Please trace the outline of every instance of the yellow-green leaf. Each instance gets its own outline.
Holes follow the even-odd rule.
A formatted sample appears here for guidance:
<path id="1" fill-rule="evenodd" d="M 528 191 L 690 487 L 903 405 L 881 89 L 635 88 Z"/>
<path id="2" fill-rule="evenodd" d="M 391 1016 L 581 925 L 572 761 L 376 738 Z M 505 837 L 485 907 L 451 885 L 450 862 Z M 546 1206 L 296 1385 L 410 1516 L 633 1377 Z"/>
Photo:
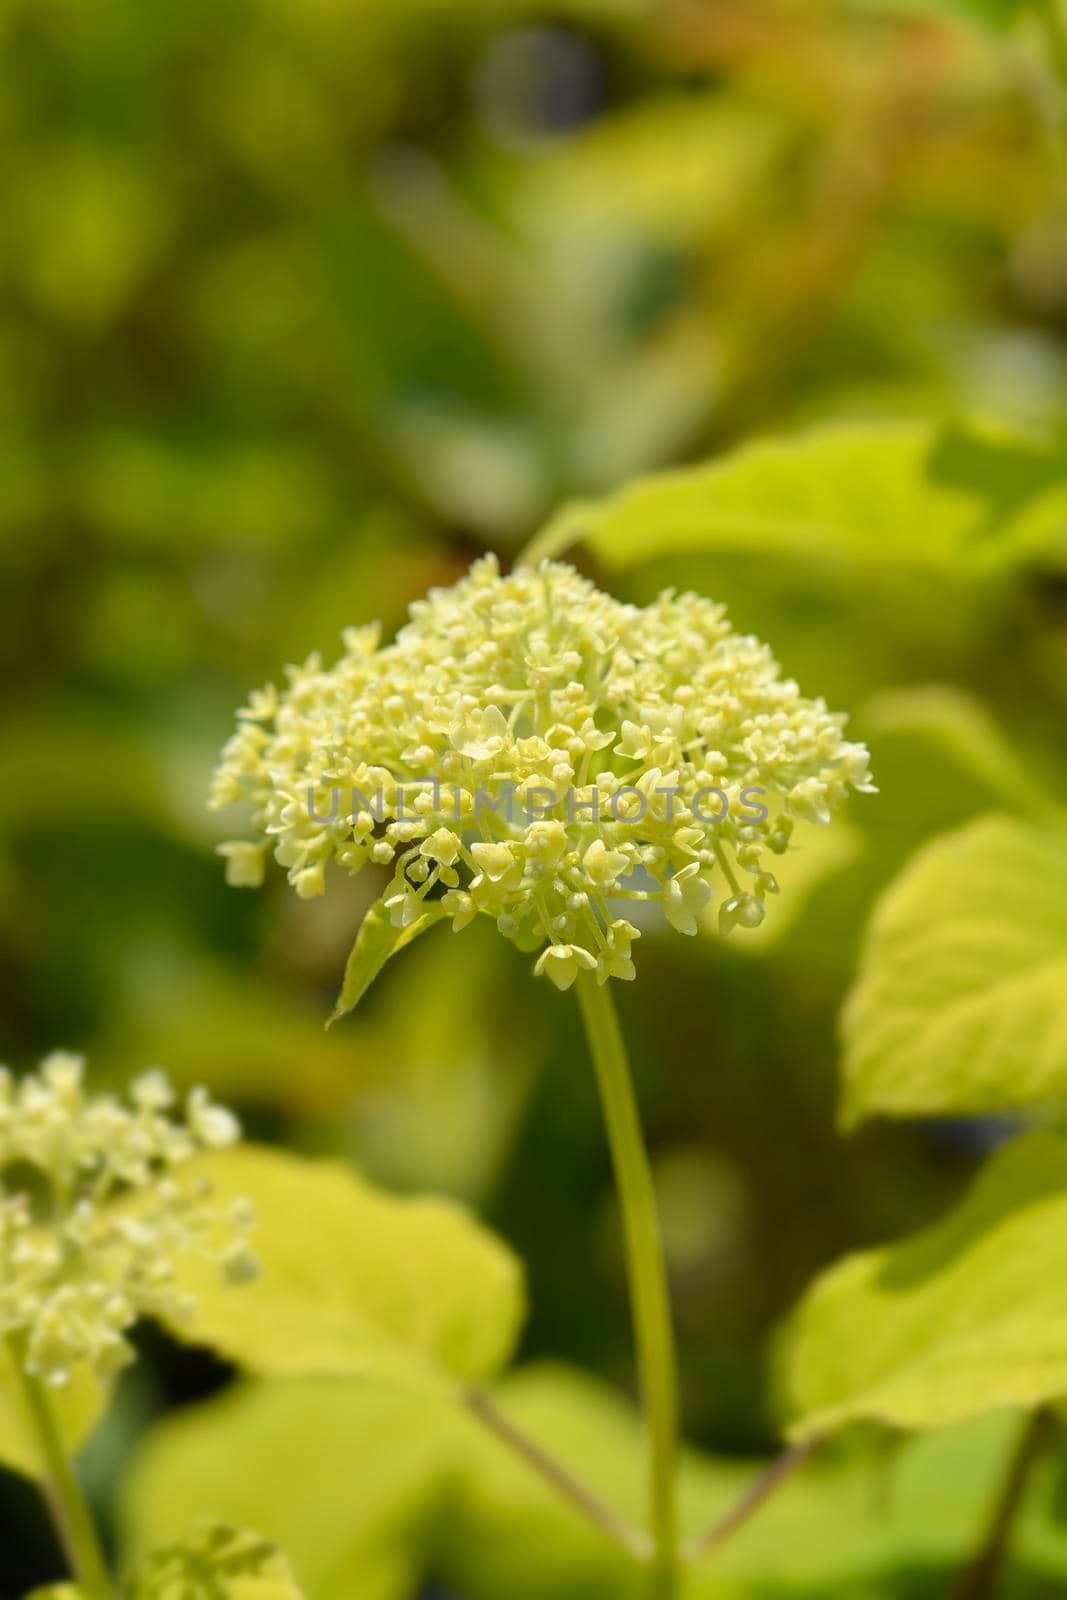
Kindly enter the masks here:
<path id="1" fill-rule="evenodd" d="M 935 1428 L 1001 1408 L 1034 1406 L 1067 1395 L 1067 1139 L 1036 1132 L 1014 1141 L 989 1163 L 963 1202 L 941 1222 L 904 1242 L 846 1258 L 818 1279 L 795 1314 L 787 1334 L 783 1371 L 792 1431 L 797 1437 L 818 1433 L 856 1419 L 871 1419 L 905 1428 Z"/>
<path id="2" fill-rule="evenodd" d="M 258 1280 L 248 1285 L 225 1286 L 209 1263 L 197 1261 L 183 1268 L 182 1282 L 197 1298 L 199 1310 L 193 1323 L 173 1327 L 177 1336 L 208 1345 L 247 1369 L 269 1375 L 356 1375 L 436 1387 L 479 1378 L 498 1370 L 510 1357 L 525 1308 L 521 1267 L 509 1250 L 458 1204 L 434 1198 L 399 1199 L 364 1182 L 350 1167 L 250 1145 L 204 1157 L 197 1167 L 222 1200 L 243 1196 L 252 1202 L 258 1222 L 251 1241 L 262 1270 Z"/>
<path id="3" fill-rule="evenodd" d="M 318 1600 L 408 1600 L 419 1591 L 427 1528 L 440 1514 L 444 1492 L 457 1467 L 457 1444 L 471 1428 L 458 1408 L 432 1396 L 350 1380 L 315 1378 L 262 1382 L 243 1381 L 208 1400 L 170 1414 L 151 1430 L 138 1450 L 120 1500 L 123 1543 L 135 1556 L 178 1538 L 191 1523 L 207 1514 L 259 1529 L 286 1551 L 305 1588 Z"/>
<path id="4" fill-rule="evenodd" d="M 679 1600 L 900 1600 L 904 1593 L 944 1594 L 944 1572 L 963 1565 L 1002 1476 L 1019 1419 L 992 1415 L 949 1430 L 904 1441 L 891 1464 L 861 1438 L 824 1452 L 794 1474 L 723 1547 L 682 1572 Z M 473 1441 L 455 1505 L 440 1521 L 442 1535 L 432 1570 L 447 1591 L 471 1600 L 549 1600 L 581 1595 L 584 1600 L 647 1600 L 648 1574 L 617 1550 L 522 1463 L 491 1441 Z M 647 1490 L 642 1476 L 643 1432 L 635 1406 L 596 1380 L 563 1369 L 532 1369 L 513 1374 L 500 1386 L 499 1403 L 510 1419 L 562 1460 L 602 1501 L 634 1522 L 643 1520 Z M 679 1467 L 679 1509 L 684 1541 L 698 1537 L 739 1502 L 766 1463 L 718 1459 L 686 1448 Z M 1016 1547 L 1028 1571 L 1067 1571 L 1062 1544 L 1051 1546 L 1047 1511 L 1035 1481 L 1035 1503 L 1016 1527 Z"/>
<path id="5" fill-rule="evenodd" d="M 990 427 L 888 422 L 828 427 L 795 437 L 746 445 L 720 461 L 640 478 L 607 500 L 564 508 L 532 543 L 525 559 L 558 556 L 581 539 L 612 567 L 628 567 L 675 551 L 799 552 L 814 558 L 904 562 L 920 568 L 979 573 L 1012 565 L 1060 536 L 1066 496 L 1054 453 L 1040 444 Z"/>
<path id="6" fill-rule="evenodd" d="M 534 1600 L 645 1600 L 648 1577 L 520 1459 L 463 1413 L 436 1400 L 342 1379 L 248 1383 L 168 1417 L 152 1431 L 138 1453 L 124 1496 L 122 1529 L 136 1552 L 173 1537 L 205 1510 L 258 1528 L 281 1545 L 314 1600 L 410 1600 L 429 1577 L 466 1600 Z M 905 1442 L 891 1465 L 857 1439 L 854 1446 L 825 1452 L 793 1477 L 729 1543 L 683 1576 L 683 1600 L 751 1600 L 755 1595 L 801 1600 L 896 1600 L 922 1572 L 935 1594 L 946 1570 L 960 1565 L 1002 1476 L 1017 1419 L 998 1415 Z M 499 1407 L 619 1514 L 640 1522 L 645 1512 L 642 1426 L 634 1404 L 595 1379 L 561 1369 L 538 1368 L 511 1375 L 496 1392 Z M 700 1534 L 747 1490 L 764 1463 L 715 1460 L 687 1449 L 681 1466 L 681 1513 L 686 1536 Z M 1016 1528 L 1016 1547 L 1028 1570 L 1062 1578 L 1067 1568 L 1061 1546 L 1053 1546 L 1038 1483 Z"/>
<path id="7" fill-rule="evenodd" d="M 303 1600 L 288 1560 L 273 1543 L 256 1534 L 221 1523 L 209 1523 L 175 1543 L 153 1551 L 126 1590 L 127 1600 Z"/>
<path id="8" fill-rule="evenodd" d="M 474 1206 L 493 1189 L 509 1156 L 529 1096 L 538 1046 L 538 1025 L 532 1016 L 520 1031 L 513 1026 L 513 1009 L 504 998 L 515 979 L 510 950 L 488 918 L 479 918 L 460 938 L 446 937 L 416 947 L 406 956 L 403 980 L 387 986 L 370 1015 L 365 1012 L 345 1036 L 345 1049 L 363 1068 L 364 1082 L 373 1073 L 373 1088 L 354 1099 L 351 1080 L 347 1100 L 351 1155 L 370 1179 L 403 1192 L 442 1192 Z M 323 1042 L 338 1042 L 336 1032 Z"/>
<path id="9" fill-rule="evenodd" d="M 379 900 L 368 911 L 362 921 L 347 962 L 340 995 L 327 1027 L 353 1009 L 390 959 L 443 917 L 444 911 L 440 902 L 431 902 L 413 922 L 402 928 L 395 927 L 384 904 Z"/>
<path id="10" fill-rule="evenodd" d="M 870 8 L 885 12 L 899 12 L 905 15 L 926 14 L 945 20 L 958 20 L 1003 31 L 1017 21 L 1025 9 L 1027 0 L 863 0 Z"/>
<path id="11" fill-rule="evenodd" d="M 842 1119 L 849 1126 L 874 1113 L 909 1114 L 990 1110 L 1047 1101 L 1067 1091 L 1067 832 L 992 815 L 936 840 L 919 853 L 878 903 L 868 934 L 859 977 L 845 1008 Z"/>

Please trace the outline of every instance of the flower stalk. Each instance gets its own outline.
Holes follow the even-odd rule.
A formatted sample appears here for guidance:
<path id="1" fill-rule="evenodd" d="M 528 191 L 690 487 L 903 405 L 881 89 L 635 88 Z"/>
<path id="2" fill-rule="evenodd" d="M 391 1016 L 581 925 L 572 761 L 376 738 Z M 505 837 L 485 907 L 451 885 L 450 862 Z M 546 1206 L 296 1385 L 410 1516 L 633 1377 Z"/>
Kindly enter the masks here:
<path id="1" fill-rule="evenodd" d="M 47 1385 L 25 1370 L 26 1353 L 22 1341 L 9 1334 L 5 1339 L 12 1377 L 17 1389 L 27 1432 L 43 1467 L 39 1486 L 62 1549 L 85 1600 L 112 1600 L 114 1588 L 89 1507 L 67 1454 Z"/>
<path id="2" fill-rule="evenodd" d="M 578 975 L 576 990 L 595 1068 L 610 1147 L 622 1216 L 632 1316 L 636 1341 L 640 1384 L 650 1446 L 650 1525 L 653 1547 L 653 1594 L 657 1600 L 671 1600 L 677 1591 L 678 1555 L 676 1484 L 679 1426 L 678 1380 L 669 1293 L 652 1177 L 623 1040 L 609 985 L 598 985 L 595 974 L 584 972 Z"/>
<path id="3" fill-rule="evenodd" d="M 956 1600 L 993 1600 L 1009 1550 L 1017 1518 L 1030 1484 L 1033 1469 L 1055 1433 L 1055 1424 L 1051 1411 L 1040 1406 L 1025 1418 L 1009 1461 L 1005 1477 L 991 1510 L 990 1519 L 977 1554 L 963 1575 L 956 1592 Z"/>

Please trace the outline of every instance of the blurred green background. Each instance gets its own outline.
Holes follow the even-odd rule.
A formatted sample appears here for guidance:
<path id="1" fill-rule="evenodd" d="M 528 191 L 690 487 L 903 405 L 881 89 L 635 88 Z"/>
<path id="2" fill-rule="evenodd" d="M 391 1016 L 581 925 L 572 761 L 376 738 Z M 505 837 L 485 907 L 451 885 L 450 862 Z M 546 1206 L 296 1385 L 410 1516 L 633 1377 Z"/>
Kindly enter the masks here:
<path id="1" fill-rule="evenodd" d="M 179 7 L 112 0 L 8 0 L 0 12 L 3 241 L 0 325 L 0 648 L 3 658 L 0 914 L 3 1056 L 20 1068 L 55 1044 L 87 1050 L 98 1084 L 155 1061 L 238 1106 L 252 1131 L 312 1150 L 343 1152 L 393 1187 L 442 1189 L 473 1201 L 528 1259 L 533 1303 L 525 1353 L 565 1358 L 632 1386 L 625 1290 L 603 1138 L 573 1005 L 531 987 L 526 963 L 488 929 L 428 940 L 392 966 L 358 1014 L 323 1033 L 353 929 L 376 886 L 363 880 L 299 902 L 278 873 L 258 896 L 227 890 L 212 846 L 235 829 L 203 809 L 211 766 L 249 689 L 315 648 L 330 656 L 342 625 L 378 617 L 391 629 L 428 584 L 451 581 L 485 547 L 508 559 L 563 498 L 603 492 L 650 468 L 714 455 L 751 435 L 839 418 L 985 413 L 1049 435 L 1067 427 L 1067 146 L 1064 101 L 1025 14 L 1010 30 L 971 24 L 951 7 L 736 0 L 187 0 Z M 882 565 L 877 549 L 847 569 L 800 546 L 782 562 L 744 554 L 659 561 L 626 578 L 630 597 L 685 582 L 726 601 L 738 626 L 767 634 L 789 673 L 846 710 L 872 746 L 884 796 L 802 861 L 770 925 L 747 943 L 645 939 L 640 985 L 621 996 L 656 1159 L 678 1309 L 690 1436 L 723 1452 L 761 1452 L 776 1437 L 766 1374 L 767 1334 L 815 1270 L 846 1248 L 906 1230 L 955 1192 L 994 1133 L 987 1124 L 879 1128 L 842 1142 L 833 1131 L 836 1015 L 872 898 L 918 842 L 1004 796 L 983 766 L 959 754 L 958 729 L 1001 730 L 1062 794 L 1067 625 L 1067 564 L 1034 566 L 993 590 L 963 594 Z M 216 1383 L 215 1370 L 158 1342 L 94 1459 L 103 1479 L 147 1416 Z M 54 1564 L 27 1490 L 5 1478 L 0 1518 L 16 1553 L 3 1593 L 15 1596 Z"/>

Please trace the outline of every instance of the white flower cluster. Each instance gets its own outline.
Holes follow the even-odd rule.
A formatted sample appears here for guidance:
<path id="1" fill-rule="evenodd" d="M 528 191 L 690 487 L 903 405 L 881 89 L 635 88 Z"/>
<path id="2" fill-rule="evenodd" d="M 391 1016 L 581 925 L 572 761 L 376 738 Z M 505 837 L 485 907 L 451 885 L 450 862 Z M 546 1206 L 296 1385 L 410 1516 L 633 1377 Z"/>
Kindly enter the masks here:
<path id="1" fill-rule="evenodd" d="M 189 1093 L 182 1122 L 168 1115 L 176 1098 L 163 1072 L 151 1070 L 132 1083 L 128 1105 L 110 1095 L 87 1097 L 83 1085 L 84 1063 L 80 1057 L 56 1051 L 44 1060 L 38 1073 L 16 1081 L 0 1067 L 0 1331 L 29 1373 L 57 1386 L 68 1382 L 76 1366 L 86 1362 L 101 1380 L 117 1372 L 133 1355 L 125 1334 L 141 1314 L 186 1319 L 195 1315 L 195 1302 L 177 1286 L 176 1260 L 191 1252 L 216 1261 L 225 1280 L 240 1282 L 255 1276 L 256 1267 L 246 1239 L 254 1220 L 244 1201 L 224 1208 L 211 1205 L 209 1188 L 200 1180 L 183 1185 L 174 1173 L 201 1150 L 233 1144 L 241 1134 L 236 1118 L 198 1088 Z"/>
<path id="2" fill-rule="evenodd" d="M 795 819 L 826 823 L 850 788 L 870 791 L 867 750 L 843 737 L 844 718 L 802 695 L 758 639 L 733 633 L 722 607 L 694 594 L 665 593 L 645 609 L 619 603 L 565 564 L 547 563 L 501 576 L 495 558 L 485 557 L 461 581 L 416 603 L 394 643 L 381 648 L 375 627 L 348 630 L 345 656 L 330 670 L 316 656 L 289 672 L 284 694 L 269 686 L 252 697 L 217 771 L 211 805 L 251 800 L 256 840 L 221 845 L 231 884 L 258 885 L 269 845 L 300 895 L 318 895 L 330 860 L 354 874 L 369 860 L 394 868 L 387 899 L 394 922 L 406 926 L 439 894 L 457 930 L 484 913 L 521 949 L 542 950 L 536 967 L 565 989 L 584 968 L 605 979 L 633 977 L 631 946 L 639 930 L 618 912 L 626 902 L 657 900 L 674 928 L 691 935 L 715 888 L 721 885 L 720 928 L 756 926 L 776 885 L 764 855 L 786 850 Z M 744 792 L 761 791 L 758 807 Z"/>

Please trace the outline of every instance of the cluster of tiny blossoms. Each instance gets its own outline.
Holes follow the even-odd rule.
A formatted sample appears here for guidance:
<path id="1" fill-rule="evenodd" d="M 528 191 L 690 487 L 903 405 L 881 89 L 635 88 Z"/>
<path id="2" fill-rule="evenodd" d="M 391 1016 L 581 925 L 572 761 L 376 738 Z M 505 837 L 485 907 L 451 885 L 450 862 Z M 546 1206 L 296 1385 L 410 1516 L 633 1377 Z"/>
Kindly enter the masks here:
<path id="1" fill-rule="evenodd" d="M 44 1060 L 38 1073 L 17 1082 L 0 1067 L 0 1334 L 27 1372 L 53 1385 L 64 1385 L 81 1363 L 103 1380 L 117 1372 L 133 1355 L 125 1334 L 140 1315 L 187 1320 L 195 1313 L 195 1302 L 177 1286 L 176 1260 L 189 1252 L 214 1260 L 226 1281 L 245 1282 L 257 1270 L 246 1240 L 254 1219 L 243 1201 L 223 1208 L 211 1204 L 209 1187 L 199 1180 L 183 1185 L 174 1173 L 200 1151 L 232 1144 L 241 1133 L 236 1118 L 196 1088 L 189 1094 L 181 1122 L 169 1116 L 176 1098 L 163 1072 L 151 1070 L 132 1083 L 127 1104 L 110 1095 L 86 1096 L 82 1058 L 57 1051 Z"/>
<path id="2" fill-rule="evenodd" d="M 720 891 L 720 929 L 757 926 L 777 885 L 765 857 L 786 851 L 795 819 L 826 823 L 849 789 L 870 790 L 867 749 L 842 737 L 845 718 L 802 696 L 762 642 L 733 632 L 721 606 L 697 595 L 665 593 L 644 609 L 618 602 L 566 565 L 546 562 L 502 577 L 494 557 L 485 557 L 454 587 L 430 591 L 392 644 L 381 646 L 375 626 L 348 630 L 341 661 L 326 670 L 317 655 L 289 673 L 284 693 L 270 686 L 252 696 L 215 776 L 212 806 L 251 801 L 256 840 L 221 845 L 231 883 L 258 885 L 269 846 L 301 896 L 321 894 L 329 861 L 354 874 L 371 861 L 394 869 L 386 899 L 395 924 L 410 925 L 439 896 L 457 931 L 481 912 L 522 949 L 542 951 L 536 967 L 565 989 L 584 968 L 604 980 L 634 976 L 631 947 L 639 931 L 621 912 L 636 902 L 658 901 L 673 928 L 692 935 L 715 889 Z"/>

